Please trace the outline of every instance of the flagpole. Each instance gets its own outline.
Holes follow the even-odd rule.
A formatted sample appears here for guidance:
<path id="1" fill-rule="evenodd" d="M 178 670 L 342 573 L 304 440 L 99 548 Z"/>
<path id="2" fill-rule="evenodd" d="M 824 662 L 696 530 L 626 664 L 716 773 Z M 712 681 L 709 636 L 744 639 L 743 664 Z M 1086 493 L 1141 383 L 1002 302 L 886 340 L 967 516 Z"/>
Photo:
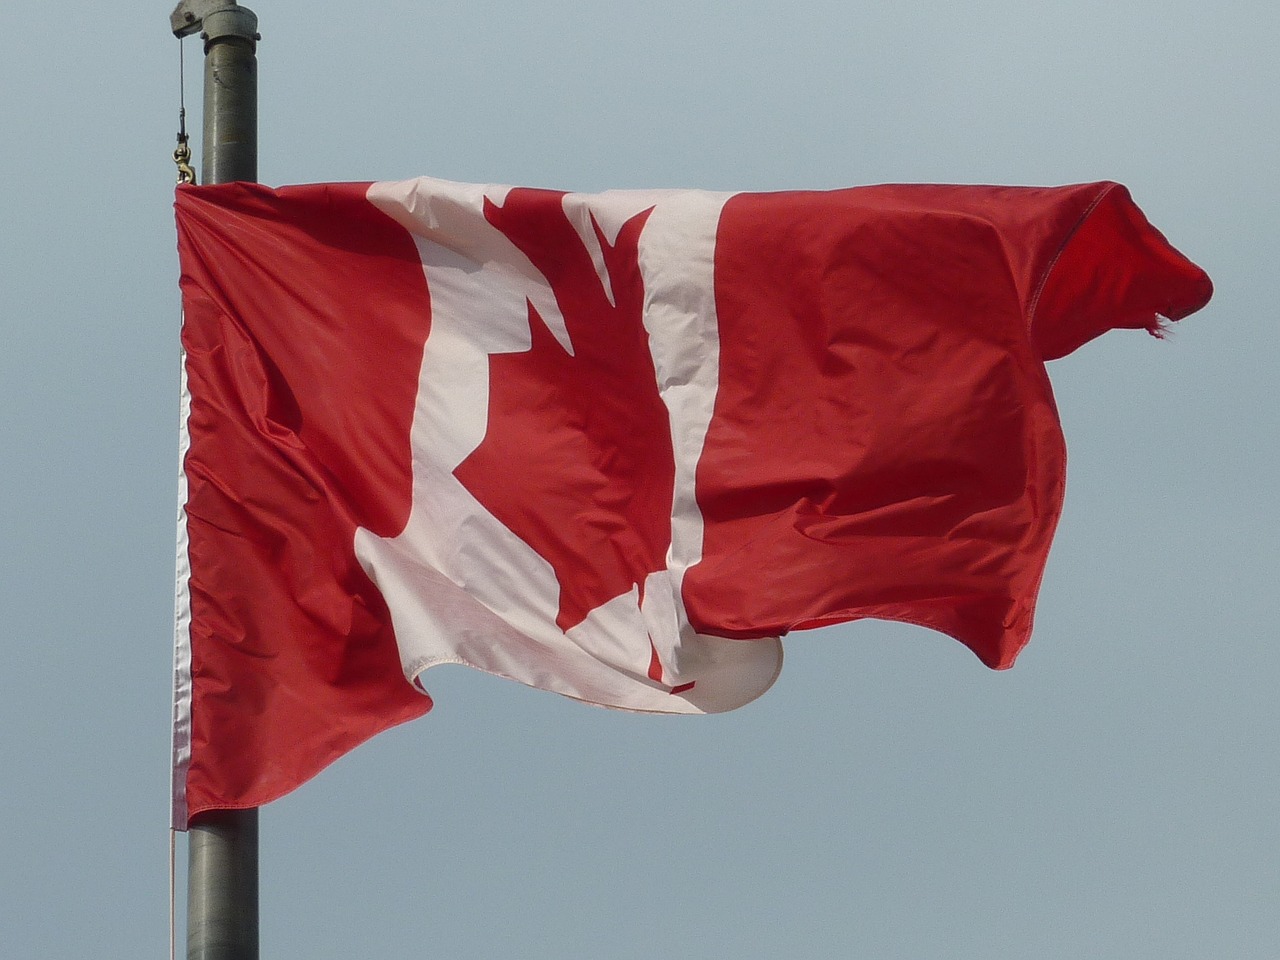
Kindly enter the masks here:
<path id="1" fill-rule="evenodd" d="M 257 180 L 257 17 L 233 0 L 182 0 L 170 15 L 172 32 L 180 38 L 200 32 L 205 51 L 202 172 L 201 182 L 208 184 Z M 188 827 L 187 960 L 259 960 L 258 858 L 258 809 L 209 811 L 194 818 Z"/>

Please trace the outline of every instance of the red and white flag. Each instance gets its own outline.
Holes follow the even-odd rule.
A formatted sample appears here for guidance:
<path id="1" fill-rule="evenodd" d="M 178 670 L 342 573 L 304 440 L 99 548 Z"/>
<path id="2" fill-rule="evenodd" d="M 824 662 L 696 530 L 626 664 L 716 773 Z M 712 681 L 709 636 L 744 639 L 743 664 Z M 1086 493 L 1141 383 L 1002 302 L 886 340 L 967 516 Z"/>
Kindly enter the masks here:
<path id="1" fill-rule="evenodd" d="M 592 703 L 639 711 L 698 713 L 730 710 L 762 694 L 778 675 L 787 631 L 872 616 L 924 625 L 958 638 L 991 667 L 1008 667 L 1029 637 L 1037 591 L 1063 495 L 1065 450 L 1044 363 L 1115 327 L 1151 329 L 1199 309 L 1211 295 L 1208 277 L 1171 247 L 1116 183 L 1033 188 L 903 185 L 765 195 L 659 191 L 574 194 L 426 180 L 270 189 L 248 183 L 178 189 L 185 360 L 174 750 L 174 825 L 206 809 L 258 806 L 289 791 L 366 738 L 430 709 L 421 674 L 436 663 L 459 663 Z"/>

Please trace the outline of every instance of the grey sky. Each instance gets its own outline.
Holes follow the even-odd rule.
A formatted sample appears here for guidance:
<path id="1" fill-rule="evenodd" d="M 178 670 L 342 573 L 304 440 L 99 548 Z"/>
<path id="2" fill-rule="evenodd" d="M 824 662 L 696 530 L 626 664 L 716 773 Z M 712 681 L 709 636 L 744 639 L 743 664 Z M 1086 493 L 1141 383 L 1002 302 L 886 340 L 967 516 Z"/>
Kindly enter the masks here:
<path id="1" fill-rule="evenodd" d="M 866 623 L 793 636 L 780 683 L 756 704 L 719 718 L 651 718 L 613 714 L 453 668 L 431 674 L 436 711 L 365 746 L 262 815 L 263 955 L 287 960 L 361 957 L 686 958 L 1273 958 L 1280 939 L 1280 703 L 1277 375 L 1275 323 L 1280 15 L 1272 2 L 853 4 L 845 2 L 381 3 L 364 12 L 326 0 L 260 0 L 261 178 L 270 183 L 430 176 L 579 189 L 660 186 L 763 189 L 842 186 L 886 180 L 1034 183 L 1122 180 L 1159 228 L 1215 278 L 1216 299 L 1163 342 L 1116 332 L 1051 366 L 1071 456 L 1067 506 L 1044 587 L 1035 638 L 1012 672 L 990 673 L 958 643 L 906 626 Z M 166 31 L 169 5 L 68 3 L 0 6 L 0 324 L 0 540 L 6 547 L 0 590 L 6 668 L 0 676 L 0 950 L 6 957 L 157 956 L 163 954 L 179 306 L 171 208 L 179 46 Z M 200 46 L 187 41 L 188 102 L 199 130 Z"/>

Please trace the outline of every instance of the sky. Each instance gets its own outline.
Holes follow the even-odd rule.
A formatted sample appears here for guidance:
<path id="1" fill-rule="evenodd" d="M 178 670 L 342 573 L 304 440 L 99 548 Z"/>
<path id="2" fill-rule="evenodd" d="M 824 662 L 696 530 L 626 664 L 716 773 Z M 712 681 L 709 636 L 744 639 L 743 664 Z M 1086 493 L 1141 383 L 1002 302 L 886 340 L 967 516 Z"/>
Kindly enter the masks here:
<path id="1" fill-rule="evenodd" d="M 432 714 L 376 738 L 261 814 L 261 955 L 274 958 L 824 958 L 1274 958 L 1280 939 L 1280 665 L 1275 302 L 1279 239 L 1280 13 L 1272 2 L 895 3 L 657 0 L 647 3 L 349 3 L 260 0 L 260 179 L 271 184 L 419 176 L 587 190 L 615 187 L 822 188 L 895 181 L 1053 184 L 1112 179 L 1125 183 L 1153 222 L 1215 279 L 1216 297 L 1165 341 L 1116 331 L 1050 366 L 1070 455 L 1066 508 L 1044 582 L 1034 638 L 1012 671 L 989 672 L 959 643 L 911 626 L 864 622 L 791 636 L 782 678 L 764 698 L 726 716 L 659 718 L 610 713 L 455 667 L 431 672 Z M 0 332 L 0 539 L 7 547 L 0 584 L 0 799 L 0 949 L 6 957 L 160 957 L 167 951 L 168 770 L 178 403 L 178 273 L 171 211 L 180 47 L 168 31 L 169 5 L 67 3 L 0 5 Z M 201 49 L 188 39 L 186 93 L 199 152 Z"/>

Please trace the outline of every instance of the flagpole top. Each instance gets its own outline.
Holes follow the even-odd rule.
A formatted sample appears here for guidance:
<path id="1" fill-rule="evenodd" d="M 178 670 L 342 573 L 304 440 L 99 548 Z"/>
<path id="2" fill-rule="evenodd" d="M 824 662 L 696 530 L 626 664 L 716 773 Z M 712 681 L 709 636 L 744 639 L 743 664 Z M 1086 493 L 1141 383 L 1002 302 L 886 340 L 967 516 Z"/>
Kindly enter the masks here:
<path id="1" fill-rule="evenodd" d="M 257 31 L 257 17 L 252 11 L 237 4 L 235 0 L 181 0 L 171 13 L 170 23 L 173 34 L 180 39 L 200 32 L 206 42 L 227 37 L 239 37 L 254 42 L 261 38 Z"/>

